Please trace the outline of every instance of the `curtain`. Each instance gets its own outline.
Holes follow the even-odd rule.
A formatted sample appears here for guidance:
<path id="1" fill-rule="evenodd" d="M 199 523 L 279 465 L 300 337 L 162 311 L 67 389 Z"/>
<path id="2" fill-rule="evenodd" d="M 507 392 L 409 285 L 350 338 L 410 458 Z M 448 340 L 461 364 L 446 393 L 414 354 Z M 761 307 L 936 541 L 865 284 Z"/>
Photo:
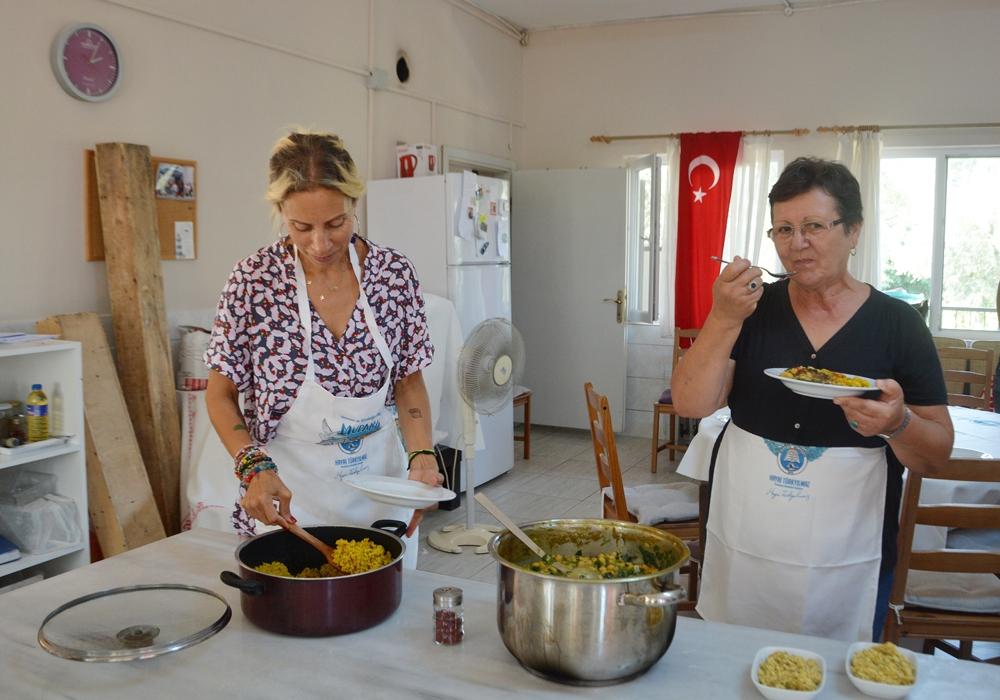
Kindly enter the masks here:
<path id="1" fill-rule="evenodd" d="M 679 185 L 679 174 L 680 143 L 678 139 L 670 139 L 661 154 L 660 189 L 659 197 L 660 207 L 659 241 L 660 245 L 658 297 L 659 321 L 661 328 L 661 337 L 672 337 L 675 324 L 674 294 L 676 275 L 677 223 L 677 212 Z"/>
<path id="2" fill-rule="evenodd" d="M 856 253 L 849 261 L 849 272 L 859 280 L 880 288 L 882 267 L 879 252 L 879 207 L 880 161 L 882 142 L 881 135 L 879 131 L 864 130 L 839 135 L 837 159 L 846 166 L 859 181 L 863 208 L 864 222 Z"/>
<path id="3" fill-rule="evenodd" d="M 778 270 L 781 266 L 774 247 L 765 232 L 770 228 L 770 210 L 767 197 L 769 192 L 772 136 L 743 136 L 733 182 L 726 236 L 722 258 L 729 260 L 738 255 L 771 270 Z"/>

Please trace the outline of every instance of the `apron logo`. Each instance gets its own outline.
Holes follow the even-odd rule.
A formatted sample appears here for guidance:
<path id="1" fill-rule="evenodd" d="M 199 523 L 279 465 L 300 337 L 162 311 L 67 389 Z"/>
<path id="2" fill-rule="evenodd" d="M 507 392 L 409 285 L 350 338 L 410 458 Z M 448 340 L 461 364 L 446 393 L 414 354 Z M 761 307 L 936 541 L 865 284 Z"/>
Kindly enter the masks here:
<path id="1" fill-rule="evenodd" d="M 764 441 L 768 448 L 777 458 L 778 465 L 782 472 L 789 475 L 795 475 L 801 473 L 810 461 L 818 459 L 828 449 L 823 447 L 807 447 L 777 442 L 765 439 Z"/>
<path id="2" fill-rule="evenodd" d="M 352 425 L 342 422 L 340 429 L 336 432 L 331 429 L 325 418 L 322 422 L 319 445 L 337 445 L 346 455 L 354 454 L 360 450 L 364 438 L 378 432 L 382 427 L 381 419 L 377 418 Z"/>

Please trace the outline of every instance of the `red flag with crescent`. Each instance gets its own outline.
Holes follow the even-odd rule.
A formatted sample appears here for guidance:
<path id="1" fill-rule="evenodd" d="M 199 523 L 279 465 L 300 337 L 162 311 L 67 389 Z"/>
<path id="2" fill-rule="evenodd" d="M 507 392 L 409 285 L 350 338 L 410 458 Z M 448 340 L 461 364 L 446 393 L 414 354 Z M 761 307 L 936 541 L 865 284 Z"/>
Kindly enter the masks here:
<path id="1" fill-rule="evenodd" d="M 681 328 L 701 328 L 711 308 L 712 302 L 712 284 L 718 275 L 719 263 L 711 260 L 711 256 L 721 256 L 725 235 L 734 173 L 742 132 L 712 132 L 681 135 L 675 290 L 675 324 Z"/>

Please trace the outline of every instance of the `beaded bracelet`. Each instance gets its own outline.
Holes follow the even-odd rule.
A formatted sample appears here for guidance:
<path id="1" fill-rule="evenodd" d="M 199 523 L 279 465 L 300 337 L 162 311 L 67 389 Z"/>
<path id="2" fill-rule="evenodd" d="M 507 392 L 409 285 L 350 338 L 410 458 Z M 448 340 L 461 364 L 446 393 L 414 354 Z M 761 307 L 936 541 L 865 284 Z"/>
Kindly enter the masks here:
<path id="1" fill-rule="evenodd" d="M 235 466 L 234 472 L 237 478 L 244 484 L 248 484 L 257 473 L 267 470 L 276 470 L 276 466 L 267 453 L 261 448 L 252 444 L 240 449 L 234 458 Z"/>

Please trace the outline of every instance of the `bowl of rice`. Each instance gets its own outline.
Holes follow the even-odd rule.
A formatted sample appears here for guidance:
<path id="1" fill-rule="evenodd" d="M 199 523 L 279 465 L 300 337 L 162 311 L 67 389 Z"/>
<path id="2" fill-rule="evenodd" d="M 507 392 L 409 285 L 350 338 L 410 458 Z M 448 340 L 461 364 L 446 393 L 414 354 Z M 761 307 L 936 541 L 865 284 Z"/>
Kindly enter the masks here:
<path id="1" fill-rule="evenodd" d="M 824 658 L 819 654 L 806 650 L 789 647 L 764 647 L 757 652 L 751 670 L 751 679 L 754 685 L 762 695 L 770 700 L 809 700 L 819 694 L 824 688 L 826 679 L 826 666 Z"/>
<path id="2" fill-rule="evenodd" d="M 853 685 L 864 694 L 879 698 L 903 698 L 915 687 L 917 680 L 917 658 L 913 651 L 898 647 L 891 643 L 857 642 L 849 648 L 845 662 L 846 672 Z"/>

